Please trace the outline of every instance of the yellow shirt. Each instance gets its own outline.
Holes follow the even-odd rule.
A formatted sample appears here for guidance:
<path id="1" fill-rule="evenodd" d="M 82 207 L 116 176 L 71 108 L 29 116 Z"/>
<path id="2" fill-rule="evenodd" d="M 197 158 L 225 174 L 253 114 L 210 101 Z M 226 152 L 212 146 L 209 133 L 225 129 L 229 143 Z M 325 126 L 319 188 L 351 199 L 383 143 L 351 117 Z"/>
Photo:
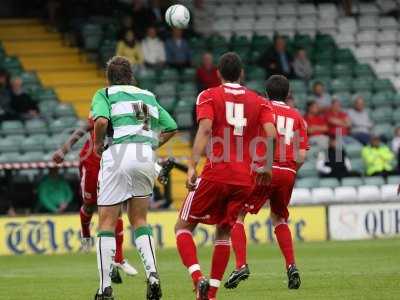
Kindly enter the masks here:
<path id="1" fill-rule="evenodd" d="M 144 60 L 142 50 L 139 44 L 137 42 L 134 47 L 130 47 L 123 41 L 119 41 L 117 45 L 116 54 L 116 55 L 125 57 L 134 65 L 139 64 L 143 64 Z"/>

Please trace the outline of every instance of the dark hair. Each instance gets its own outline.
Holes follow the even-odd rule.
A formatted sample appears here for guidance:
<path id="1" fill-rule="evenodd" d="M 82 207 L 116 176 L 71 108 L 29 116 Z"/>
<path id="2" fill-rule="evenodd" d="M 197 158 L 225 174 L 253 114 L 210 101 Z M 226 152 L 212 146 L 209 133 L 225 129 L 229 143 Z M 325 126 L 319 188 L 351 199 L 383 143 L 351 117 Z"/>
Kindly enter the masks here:
<path id="1" fill-rule="evenodd" d="M 218 69 L 223 79 L 229 82 L 234 82 L 239 81 L 243 68 L 242 62 L 240 57 L 239 56 L 239 55 L 234 52 L 227 52 L 220 57 L 218 65 Z"/>
<path id="2" fill-rule="evenodd" d="M 313 84 L 313 90 L 317 85 L 321 85 L 324 86 L 324 83 L 320 81 L 315 81 Z"/>
<path id="3" fill-rule="evenodd" d="M 313 101 L 308 101 L 306 105 L 306 113 L 309 113 L 310 108 L 317 103 L 315 102 L 317 101 L 315 101 L 311 100 Z"/>
<path id="4" fill-rule="evenodd" d="M 266 92 L 270 100 L 275 100 L 285 102 L 287 98 L 289 91 L 289 82 L 287 78 L 285 76 L 281 75 L 273 75 L 267 80 L 266 85 Z"/>
<path id="5" fill-rule="evenodd" d="M 134 80 L 133 77 L 133 73 L 131 64 L 127 58 L 120 56 L 113 56 L 107 63 L 106 70 L 106 74 L 108 81 L 110 85 L 128 85 L 133 84 Z"/>

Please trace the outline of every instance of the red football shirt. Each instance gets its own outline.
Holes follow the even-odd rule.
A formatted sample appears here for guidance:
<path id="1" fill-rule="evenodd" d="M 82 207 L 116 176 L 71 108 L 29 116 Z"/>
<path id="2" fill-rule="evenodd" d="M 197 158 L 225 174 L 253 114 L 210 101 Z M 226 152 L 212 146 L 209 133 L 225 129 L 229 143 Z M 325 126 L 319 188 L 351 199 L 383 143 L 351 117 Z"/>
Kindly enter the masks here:
<path id="1" fill-rule="evenodd" d="M 87 139 L 80 152 L 80 162 L 83 163 L 87 164 L 87 163 L 96 165 L 100 165 L 100 162 L 101 158 L 97 155 L 95 154 L 94 149 L 94 121 L 91 116 L 88 119 L 88 124 L 90 124 L 92 128 L 90 132 L 90 137 L 91 138 Z"/>
<path id="2" fill-rule="evenodd" d="M 333 124 L 329 123 L 329 133 L 332 136 L 336 136 L 337 131 L 340 130 L 342 135 L 345 136 L 349 135 L 349 128 L 347 127 L 341 126 L 337 126 Z M 343 111 L 337 112 L 328 111 L 326 114 L 326 120 L 329 122 L 330 117 L 331 118 L 336 118 L 345 121 L 348 117 L 347 113 Z"/>
<path id="3" fill-rule="evenodd" d="M 325 117 L 322 115 L 316 115 L 314 116 L 306 115 L 305 118 L 304 118 L 307 123 L 308 128 L 309 127 L 316 126 L 320 126 L 327 125 L 327 121 Z M 327 133 L 317 130 L 312 133 L 312 135 L 310 132 L 309 136 L 313 136 L 326 134 Z"/>
<path id="4" fill-rule="evenodd" d="M 221 82 L 217 74 L 217 69 L 218 68 L 214 67 L 210 70 L 208 70 L 203 67 L 199 67 L 196 72 L 197 78 L 203 89 L 206 89 L 219 86 Z"/>
<path id="5" fill-rule="evenodd" d="M 207 154 L 207 162 L 200 177 L 212 181 L 236 185 L 250 186 L 253 185 L 253 180 L 251 165 L 253 155 L 251 153 L 252 141 L 258 137 L 260 126 L 266 123 L 273 123 L 274 119 L 270 104 L 254 92 L 238 84 L 228 83 L 214 88 L 206 90 L 199 94 L 196 105 L 197 115 L 197 120 L 205 119 L 209 119 L 213 121 L 212 130 L 211 145 Z"/>
<path id="6" fill-rule="evenodd" d="M 277 141 L 274 156 L 274 166 L 284 167 L 296 170 L 296 154 L 298 150 L 308 150 L 309 147 L 306 122 L 298 111 L 282 102 L 264 100 L 271 103 L 275 118 L 275 124 L 277 131 Z M 261 143 L 257 145 L 258 161 L 264 162 L 266 159 L 262 159 L 265 155 L 265 151 L 266 149 L 265 144 Z"/>

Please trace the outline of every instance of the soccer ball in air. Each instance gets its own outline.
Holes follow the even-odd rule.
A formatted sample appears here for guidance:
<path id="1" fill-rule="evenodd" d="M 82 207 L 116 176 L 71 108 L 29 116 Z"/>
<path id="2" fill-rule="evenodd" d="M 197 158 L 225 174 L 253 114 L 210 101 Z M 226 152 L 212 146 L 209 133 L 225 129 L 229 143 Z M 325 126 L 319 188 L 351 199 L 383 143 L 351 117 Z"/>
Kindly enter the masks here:
<path id="1" fill-rule="evenodd" d="M 165 19 L 167 23 L 169 26 L 182 29 L 187 28 L 188 25 L 190 20 L 190 13 L 188 9 L 184 6 L 179 4 L 175 5 L 173 5 L 168 8 L 165 14 Z"/>

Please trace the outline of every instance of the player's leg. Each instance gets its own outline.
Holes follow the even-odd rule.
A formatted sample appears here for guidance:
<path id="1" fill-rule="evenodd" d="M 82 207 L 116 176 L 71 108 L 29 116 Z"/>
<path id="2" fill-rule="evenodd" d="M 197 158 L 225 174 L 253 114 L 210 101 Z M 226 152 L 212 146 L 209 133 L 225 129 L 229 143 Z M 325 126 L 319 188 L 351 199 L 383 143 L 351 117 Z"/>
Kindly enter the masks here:
<path id="1" fill-rule="evenodd" d="M 90 226 L 93 214 L 96 209 L 97 205 L 88 203 L 83 203 L 80 209 L 80 213 L 81 233 L 81 240 L 82 250 L 85 252 L 91 251 L 90 250 L 92 246 L 92 240 L 90 230 Z"/>
<path id="2" fill-rule="evenodd" d="M 115 236 L 114 231 L 120 211 L 120 204 L 109 206 L 99 206 L 99 227 L 96 247 L 97 253 L 97 259 L 100 281 L 99 288 L 95 299 L 113 299 L 111 284 L 111 274 L 115 252 Z"/>
<path id="3" fill-rule="evenodd" d="M 210 286 L 208 296 L 210 300 L 215 299 L 219 287 L 229 261 L 230 253 L 230 236 L 231 226 L 222 225 L 224 226 L 217 225 L 215 235 L 215 242 L 213 254 L 211 268 L 210 281 Z"/>
<path id="4" fill-rule="evenodd" d="M 147 222 L 147 214 L 149 199 L 148 195 L 147 197 L 141 197 L 133 198 L 128 201 L 128 214 L 129 220 L 134 229 L 135 243 L 144 267 L 146 275 L 148 288 L 147 291 L 147 299 L 152 300 L 156 300 L 160 299 L 162 295 L 159 276 L 156 264 L 155 244 L 154 241 L 152 231 Z"/>
<path id="5" fill-rule="evenodd" d="M 130 276 L 134 276 L 138 274 L 138 271 L 131 265 L 129 263 L 127 259 L 125 259 L 123 250 L 124 232 L 124 225 L 122 217 L 122 211 L 121 214 L 117 221 L 115 229 L 116 249 L 116 251 L 114 261 L 114 265 L 125 273 Z"/>

